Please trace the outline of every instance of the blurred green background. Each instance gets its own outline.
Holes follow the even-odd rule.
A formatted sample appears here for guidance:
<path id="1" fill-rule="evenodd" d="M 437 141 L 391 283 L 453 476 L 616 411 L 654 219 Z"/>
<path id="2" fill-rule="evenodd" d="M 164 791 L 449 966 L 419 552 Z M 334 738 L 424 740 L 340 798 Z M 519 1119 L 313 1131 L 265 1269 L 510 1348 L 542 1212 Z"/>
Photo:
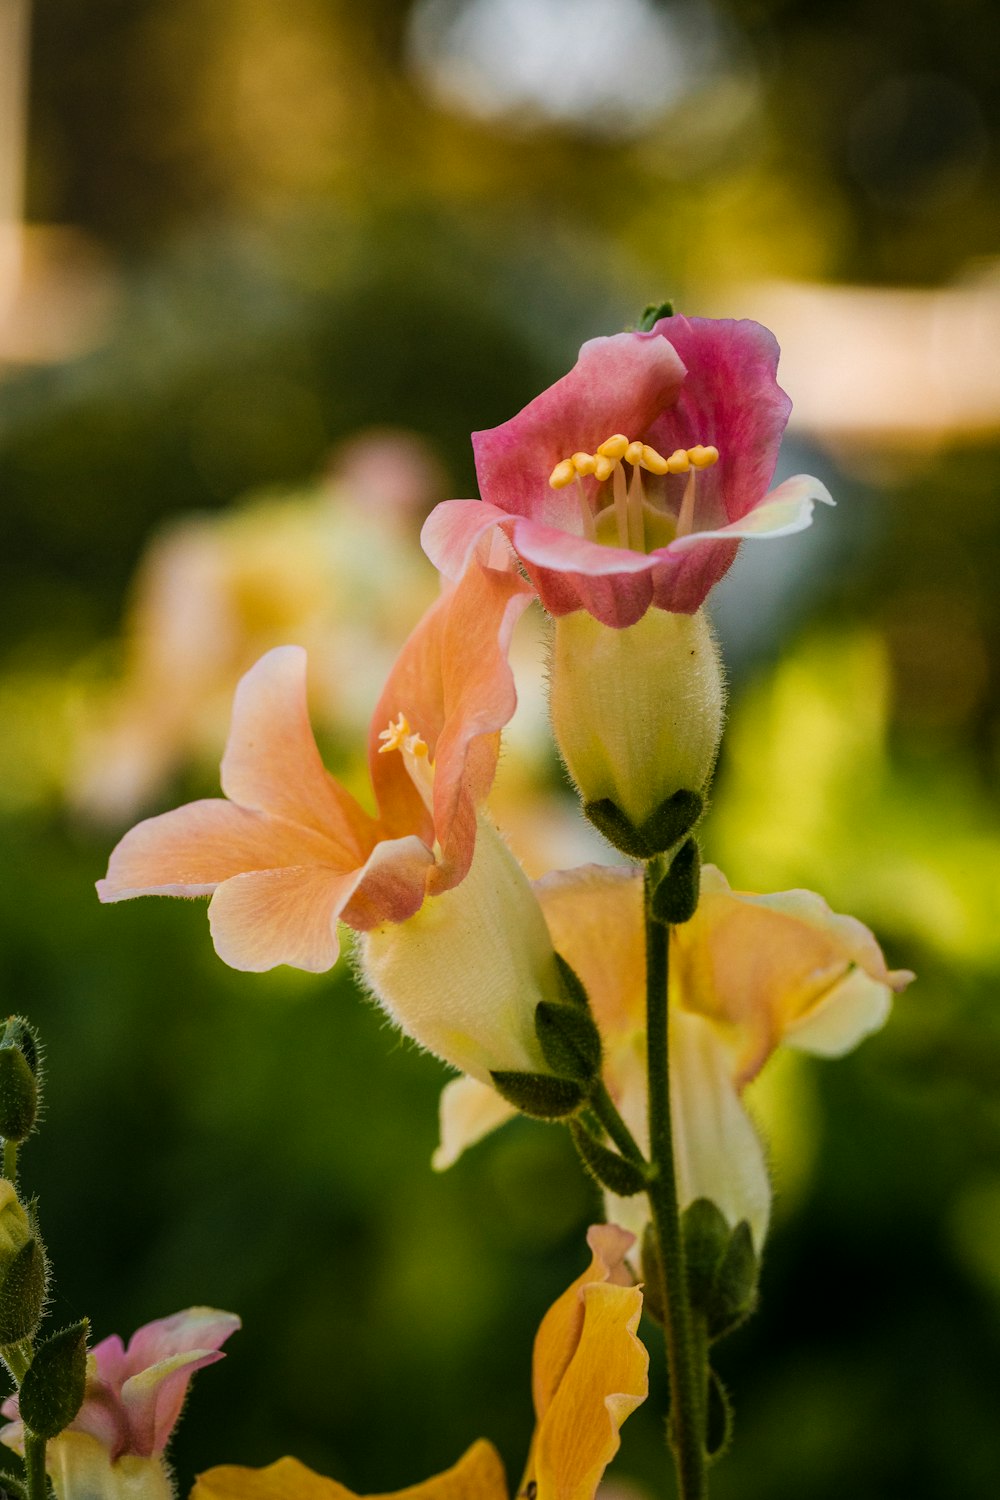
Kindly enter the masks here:
<path id="1" fill-rule="evenodd" d="M 541 1312 L 583 1264 L 582 1229 L 598 1208 L 560 1131 L 517 1121 L 440 1177 L 429 1172 L 443 1069 L 394 1037 L 348 976 L 237 976 L 213 957 L 202 908 L 155 901 L 101 910 L 92 891 L 111 846 L 135 817 L 214 790 L 226 718 L 177 725 L 167 763 L 97 790 L 79 749 L 123 701 L 147 728 L 206 654 L 220 656 L 211 693 L 228 699 L 245 647 L 294 623 L 309 544 L 290 543 L 281 598 L 269 581 L 272 514 L 327 517 L 332 462 L 353 511 L 353 554 L 326 538 L 331 595 L 306 621 L 318 638 L 347 598 L 337 629 L 353 630 L 390 551 L 399 579 L 378 602 L 388 662 L 432 583 L 412 540 L 419 511 L 441 496 L 475 493 L 469 431 L 499 423 L 569 366 L 582 339 L 631 324 L 647 300 L 671 294 L 683 312 L 760 317 L 778 332 L 795 413 L 779 471 L 819 473 L 840 502 L 805 535 L 746 552 L 713 600 L 730 673 L 731 716 L 705 848 L 744 889 L 810 886 L 875 927 L 891 961 L 919 971 L 887 1030 L 841 1064 L 781 1064 L 765 1098 L 778 1193 L 759 1316 L 719 1353 L 737 1407 L 737 1442 L 713 1480 L 719 1500 L 985 1496 L 1000 1479 L 1000 806 L 1000 515 L 999 16 L 989 1 L 644 0 L 56 0 L 0 0 L 0 487 L 8 541 L 0 554 L 0 955 L 4 1006 L 37 1022 L 48 1050 L 45 1128 L 22 1156 L 56 1266 L 55 1320 L 90 1314 L 98 1337 L 202 1301 L 240 1312 L 246 1324 L 222 1366 L 202 1375 L 173 1453 L 181 1483 L 212 1462 L 264 1463 L 288 1451 L 362 1492 L 403 1486 L 448 1465 L 480 1433 L 498 1442 L 515 1483 L 530 1440 L 529 1345 Z M 128 589 L 151 538 L 189 514 L 224 573 L 226 651 L 195 583 Z M 372 426 L 415 432 L 427 445 L 388 546 L 379 507 L 386 451 L 344 475 L 344 445 Z M 653 1329 L 653 1399 L 628 1424 L 615 1478 L 653 1496 L 667 1492 L 657 1412 L 664 1395 Z M 332 694 L 324 732 L 331 763 L 352 775 L 353 703 L 381 685 L 353 636 L 352 711 Z M 535 745 L 530 776 L 559 796 L 559 768 Z M 160 640 L 161 679 L 136 687 Z"/>

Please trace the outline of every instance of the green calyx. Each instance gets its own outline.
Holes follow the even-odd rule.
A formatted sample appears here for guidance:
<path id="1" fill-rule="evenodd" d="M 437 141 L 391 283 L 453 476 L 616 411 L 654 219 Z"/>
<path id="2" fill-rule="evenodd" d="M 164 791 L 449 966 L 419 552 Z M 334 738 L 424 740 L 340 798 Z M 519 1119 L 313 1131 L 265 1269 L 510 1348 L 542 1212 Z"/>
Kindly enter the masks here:
<path id="1" fill-rule="evenodd" d="M 37 1038 L 27 1022 L 20 1017 L 9 1017 L 0 1036 L 0 1134 L 5 1140 L 19 1144 L 31 1134 L 37 1118 L 39 1098 L 39 1060 Z"/>
<path id="2" fill-rule="evenodd" d="M 512 1071 L 492 1071 L 490 1076 L 494 1086 L 504 1099 L 528 1116 L 548 1121 L 564 1119 L 576 1113 L 586 1098 L 585 1090 L 575 1081 L 550 1074 Z"/>
<path id="3" fill-rule="evenodd" d="M 654 888 L 651 899 L 650 914 L 657 921 L 667 926 L 687 923 L 694 915 L 699 901 L 701 860 L 699 847 L 695 837 L 688 837 L 674 855 L 668 867 Z"/>
<path id="4" fill-rule="evenodd" d="M 600 1075 L 602 1060 L 602 1047 L 599 1031 L 589 1012 L 575 1004 L 565 1004 L 542 1001 L 536 1006 L 535 1017 L 536 1034 L 546 1061 L 558 1078 L 571 1080 L 588 1089 Z"/>
<path id="5" fill-rule="evenodd" d="M 682 788 L 667 798 L 637 827 L 609 797 L 584 803 L 585 815 L 613 846 L 633 860 L 644 862 L 671 849 L 692 830 L 702 814 L 704 801 L 700 793 Z"/>
<path id="6" fill-rule="evenodd" d="M 752 1313 L 757 1301 L 759 1265 L 748 1222 L 743 1220 L 733 1229 L 719 1208 L 708 1199 L 700 1198 L 689 1205 L 682 1217 L 691 1308 L 704 1319 L 709 1342 L 714 1342 L 740 1325 Z"/>
<path id="7" fill-rule="evenodd" d="M 598 1184 L 620 1197 L 629 1197 L 646 1190 L 647 1184 L 646 1174 L 638 1164 L 627 1160 L 594 1136 L 580 1120 L 575 1119 L 570 1122 L 570 1128 L 576 1149 L 586 1169 Z"/>
<path id="8" fill-rule="evenodd" d="M 674 305 L 669 299 L 658 303 L 651 303 L 647 305 L 638 321 L 636 331 L 645 332 L 651 331 L 655 324 L 663 318 L 668 318 L 674 315 Z"/>
<path id="9" fill-rule="evenodd" d="M 48 1440 L 54 1438 L 71 1423 L 79 1411 L 84 1399 L 86 1376 L 86 1350 L 89 1325 L 85 1319 L 52 1335 L 38 1346 L 20 1385 L 19 1396 L 20 1413 L 27 1429 L 38 1437 Z"/>

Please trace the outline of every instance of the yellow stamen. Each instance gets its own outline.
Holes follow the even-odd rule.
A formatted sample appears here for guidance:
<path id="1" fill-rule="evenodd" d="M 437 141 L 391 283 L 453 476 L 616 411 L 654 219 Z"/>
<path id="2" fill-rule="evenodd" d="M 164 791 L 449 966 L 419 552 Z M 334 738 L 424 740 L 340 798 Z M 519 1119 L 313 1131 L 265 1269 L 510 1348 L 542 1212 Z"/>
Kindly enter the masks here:
<path id="1" fill-rule="evenodd" d="M 689 472 L 690 462 L 687 450 L 677 448 L 666 461 L 666 469 L 668 473 L 676 474 Z"/>
<path id="2" fill-rule="evenodd" d="M 575 465 L 572 459 L 566 459 L 557 464 L 550 475 L 549 482 L 551 487 L 557 489 L 562 488 L 572 483 L 576 475 Z"/>
<path id="3" fill-rule="evenodd" d="M 576 481 L 579 511 L 583 528 L 583 534 L 586 539 L 592 541 L 596 541 L 596 530 L 593 512 L 590 501 L 583 486 L 581 478 L 578 473 Z"/>
<path id="4" fill-rule="evenodd" d="M 668 472 L 667 460 L 656 450 L 648 445 L 642 445 L 641 466 L 656 475 L 662 475 Z"/>
<path id="5" fill-rule="evenodd" d="M 628 549 L 631 541 L 628 512 L 626 483 L 624 471 L 620 463 L 615 463 L 614 468 L 613 494 L 618 543 L 620 547 Z"/>
<path id="6" fill-rule="evenodd" d="M 582 451 L 572 454 L 572 462 L 578 475 L 585 476 L 593 474 L 595 466 L 595 456 Z"/>
<path id="7" fill-rule="evenodd" d="M 616 461 L 624 457 L 631 441 L 624 435 L 619 433 L 611 436 L 598 446 L 597 454 Z"/>
<path id="8" fill-rule="evenodd" d="M 388 727 L 379 733 L 378 738 L 385 742 L 379 746 L 379 754 L 403 749 L 406 740 L 411 734 L 411 728 L 405 716 L 401 713 L 395 722 L 390 720 Z"/>
<path id="9" fill-rule="evenodd" d="M 594 473 L 599 482 L 603 482 L 607 480 L 618 466 L 615 460 L 603 454 L 599 454 L 595 460 L 595 466 Z"/>
<path id="10" fill-rule="evenodd" d="M 380 754 L 398 750 L 402 756 L 405 769 L 429 812 L 433 814 L 433 799 L 434 769 L 429 756 L 429 746 L 418 733 L 413 732 L 405 715 L 401 713 L 378 737 L 383 743 L 379 747 Z"/>
<path id="11" fill-rule="evenodd" d="M 693 467 L 701 469 L 713 466 L 719 459 L 718 449 L 714 446 L 703 446 L 699 444 L 687 450 L 687 455 Z"/>
<path id="12" fill-rule="evenodd" d="M 644 446 L 641 442 L 633 441 L 629 443 L 623 458 L 634 467 L 638 466 L 642 462 Z M 655 451 L 650 449 L 650 452 Z"/>
<path id="13" fill-rule="evenodd" d="M 695 491 L 696 485 L 696 470 L 691 470 L 685 488 L 677 521 L 676 537 L 681 537 L 689 534 L 693 529 Z"/>

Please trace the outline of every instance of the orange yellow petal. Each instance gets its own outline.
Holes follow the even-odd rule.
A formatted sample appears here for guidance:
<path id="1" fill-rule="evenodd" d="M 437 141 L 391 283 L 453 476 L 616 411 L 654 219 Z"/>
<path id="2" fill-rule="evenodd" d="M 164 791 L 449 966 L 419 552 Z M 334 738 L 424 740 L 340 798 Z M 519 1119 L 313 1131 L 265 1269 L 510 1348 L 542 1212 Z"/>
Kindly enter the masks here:
<path id="1" fill-rule="evenodd" d="M 190 1500 L 359 1500 L 355 1493 L 337 1482 L 319 1475 L 295 1459 L 286 1457 L 262 1469 L 251 1469 L 238 1466 L 218 1466 L 199 1476 L 191 1493 Z M 486 1440 L 477 1440 L 452 1468 L 419 1484 L 392 1493 L 368 1497 L 368 1500 L 507 1500 L 508 1492 L 504 1469 L 496 1450 Z"/>

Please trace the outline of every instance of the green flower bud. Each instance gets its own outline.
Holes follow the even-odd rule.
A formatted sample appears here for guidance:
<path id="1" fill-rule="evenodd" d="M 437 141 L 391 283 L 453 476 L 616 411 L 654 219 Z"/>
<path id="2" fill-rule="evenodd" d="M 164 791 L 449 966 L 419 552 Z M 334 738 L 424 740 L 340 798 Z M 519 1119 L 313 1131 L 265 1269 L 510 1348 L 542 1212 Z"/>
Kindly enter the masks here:
<path id="1" fill-rule="evenodd" d="M 9 1180 L 0 1177 L 0 1348 L 33 1335 L 39 1325 L 44 1305 L 47 1275 L 45 1253 L 26 1211 Z"/>
<path id="2" fill-rule="evenodd" d="M 651 608 L 635 625 L 619 630 L 608 627 L 583 610 L 560 617 L 555 626 L 551 673 L 551 710 L 554 731 L 563 759 L 586 804 L 613 803 L 637 829 L 678 792 L 702 793 L 711 777 L 723 725 L 724 685 L 718 651 L 705 612 L 685 616 Z"/>

